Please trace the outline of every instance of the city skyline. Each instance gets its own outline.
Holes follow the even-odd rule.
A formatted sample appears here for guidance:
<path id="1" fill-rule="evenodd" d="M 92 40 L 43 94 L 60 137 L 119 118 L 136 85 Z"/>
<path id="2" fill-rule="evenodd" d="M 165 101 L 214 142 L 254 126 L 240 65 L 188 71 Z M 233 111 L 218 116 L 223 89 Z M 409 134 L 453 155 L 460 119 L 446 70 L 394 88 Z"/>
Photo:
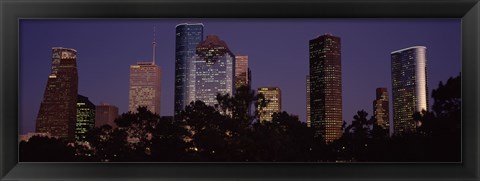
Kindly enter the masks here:
<path id="1" fill-rule="evenodd" d="M 296 58 L 296 61 L 290 60 L 284 60 L 283 62 L 281 61 L 279 62 L 274 60 L 279 60 L 278 57 L 283 57 L 279 55 L 277 55 L 277 58 L 270 58 L 273 60 L 268 60 L 256 58 L 259 56 L 258 52 L 254 51 L 248 51 L 248 49 L 244 48 L 232 48 L 235 52 L 239 51 L 243 54 L 245 54 L 249 56 L 249 63 L 253 73 L 255 75 L 252 82 L 255 83 L 252 85 L 252 89 L 254 89 L 261 86 L 277 86 L 281 88 L 283 93 L 283 95 L 287 96 L 284 101 L 282 101 L 284 105 L 284 110 L 290 113 L 291 114 L 299 114 L 302 121 L 305 121 L 305 117 L 303 113 L 306 113 L 305 112 L 305 98 L 303 98 L 303 104 L 301 103 L 302 101 L 297 101 L 291 99 L 297 99 L 301 97 L 305 97 L 302 95 L 305 95 L 304 77 L 307 72 L 308 71 L 293 71 L 292 73 L 292 69 L 295 70 L 295 65 L 287 66 L 288 67 L 287 70 L 289 70 L 291 74 L 291 77 L 278 76 L 268 76 L 268 79 L 264 77 L 266 76 L 265 73 L 262 73 L 262 70 L 266 71 L 270 73 L 272 70 L 275 74 L 275 68 L 279 68 L 282 70 L 285 70 L 285 68 L 281 66 L 286 66 L 285 62 L 286 63 L 295 63 L 300 62 L 302 63 L 298 63 L 304 67 L 301 68 L 306 70 L 308 69 L 308 46 L 306 46 L 308 44 L 308 40 L 313 38 L 317 36 L 316 35 L 312 36 L 309 34 L 307 39 L 299 38 L 300 39 L 299 41 L 304 43 L 302 44 L 297 46 L 304 46 L 302 49 L 306 49 L 307 51 L 302 54 L 299 54 L 295 53 L 295 51 L 290 52 L 291 54 L 288 54 L 289 52 L 285 52 L 283 53 L 287 53 L 282 55 L 287 56 L 284 58 L 289 58 L 289 56 L 296 56 L 307 57 L 306 59 L 304 58 Z M 165 43 L 160 37 L 166 37 L 173 38 L 174 33 L 163 33 L 165 32 L 169 32 L 176 29 L 174 27 L 169 25 L 177 23 L 178 24 L 186 21 L 178 20 L 178 21 L 170 22 L 165 23 L 165 24 L 169 24 L 168 26 L 168 30 L 164 28 L 164 29 L 158 28 L 164 26 L 160 26 L 157 24 L 162 24 L 154 21 L 144 21 L 141 27 L 149 27 L 148 29 L 144 28 L 138 28 L 142 30 L 135 31 L 138 32 L 142 32 L 144 33 L 138 36 L 141 37 L 146 36 L 151 38 L 151 31 L 149 31 L 153 25 L 157 26 L 157 29 L 159 33 L 157 33 L 158 41 L 159 48 L 157 51 L 160 53 L 157 56 L 158 63 L 161 64 L 162 70 L 166 72 L 166 76 L 164 77 L 162 77 L 162 83 L 166 82 L 165 86 L 163 83 L 162 86 L 162 90 L 166 90 L 161 92 L 166 92 L 167 95 L 163 95 L 162 93 L 162 108 L 165 108 L 166 110 L 161 109 L 162 115 L 173 115 L 173 86 L 171 86 L 173 82 L 173 76 L 171 76 L 171 75 L 174 70 L 171 65 L 174 64 L 171 62 L 174 62 L 174 59 L 166 58 L 164 57 L 171 57 L 174 51 L 165 51 L 165 47 L 171 47 L 168 49 L 172 49 L 170 48 L 175 46 L 173 42 Z M 428 58 L 430 62 L 429 66 L 429 82 L 430 88 L 435 87 L 438 83 L 440 81 L 445 81 L 449 77 L 458 75 L 458 72 L 460 72 L 460 46 L 454 46 L 454 44 L 460 44 L 460 35 L 459 31 L 460 29 L 459 22 L 446 21 L 449 23 L 442 22 L 444 23 L 440 23 L 443 21 L 433 21 L 432 25 L 433 24 L 436 24 L 436 26 L 430 25 L 433 26 L 429 28 L 435 28 L 433 27 L 439 26 L 441 26 L 437 24 L 455 24 L 453 25 L 447 26 L 445 27 L 450 27 L 455 25 L 456 24 L 457 26 L 453 28 L 455 30 L 451 30 L 449 31 L 457 32 L 456 37 L 457 35 L 457 39 L 456 40 L 452 40 L 453 42 L 447 48 L 453 49 L 457 49 L 458 52 L 456 56 L 457 56 L 458 60 L 456 63 L 452 63 L 452 61 L 447 61 L 442 63 L 446 64 L 444 63 L 448 64 L 448 67 L 453 67 L 457 66 L 459 67 L 455 70 L 454 68 L 454 71 L 446 73 L 447 72 L 439 72 L 438 69 L 438 67 L 436 71 L 432 71 L 430 69 L 431 68 L 435 70 L 435 66 L 439 66 L 438 65 L 431 65 L 433 64 L 432 61 L 434 62 L 438 62 L 434 59 L 432 60 L 431 56 L 436 57 L 448 57 L 448 55 L 446 56 L 444 55 L 440 56 L 437 54 L 431 55 L 433 54 L 432 51 L 435 52 L 442 52 L 434 49 L 436 48 L 432 48 L 435 50 L 430 51 L 432 46 L 434 47 L 438 46 L 435 44 L 429 43 L 424 40 L 418 40 L 417 43 L 414 44 L 410 43 L 403 43 L 402 46 L 396 45 L 394 46 L 396 47 L 385 52 L 383 51 L 375 52 L 375 55 L 378 56 L 384 55 L 384 57 L 382 58 L 387 66 L 383 66 L 382 69 L 386 69 L 387 70 L 382 70 L 379 72 L 384 72 L 382 75 L 386 77 L 389 77 L 388 74 L 390 70 L 389 67 L 390 67 L 389 54 L 392 51 L 396 49 L 400 49 L 405 47 L 409 47 L 415 45 L 424 45 L 428 47 L 429 47 L 429 51 Z M 126 112 L 125 109 L 125 105 L 122 103 L 118 103 L 120 102 L 124 102 L 126 101 L 120 99 L 125 99 L 124 97 L 118 98 L 108 98 L 111 96 L 101 96 L 94 94 L 97 92 L 93 90 L 89 90 L 89 86 L 91 89 L 91 84 L 90 86 L 86 85 L 82 85 L 82 83 L 85 84 L 85 82 L 82 82 L 82 77 L 85 77 L 87 80 L 90 76 L 88 75 L 90 74 L 103 75 L 101 74 L 99 73 L 88 69 L 86 68 L 81 68 L 81 65 L 84 63 L 80 63 L 83 59 L 84 61 L 82 62 L 88 62 L 93 60 L 88 60 L 88 57 L 95 56 L 103 57 L 103 61 L 109 62 L 106 64 L 110 64 L 113 62 L 111 61 L 116 62 L 113 60 L 107 61 L 106 61 L 104 56 L 106 56 L 107 55 L 100 53 L 102 52 L 92 53 L 90 51 L 91 55 L 87 55 L 89 54 L 88 50 L 85 54 L 87 59 L 84 60 L 80 55 L 83 53 L 77 47 L 79 46 L 69 45 L 60 45 L 62 46 L 77 49 L 79 52 L 79 57 L 77 61 L 77 64 L 79 64 L 79 90 L 78 94 L 81 94 L 92 98 L 91 101 L 97 104 L 100 102 L 109 102 L 113 105 L 118 106 L 120 109 L 120 113 Z M 40 75 L 40 73 L 38 75 L 27 71 L 29 73 L 25 74 L 22 74 L 25 69 L 25 68 L 29 69 L 26 67 L 25 66 L 24 67 L 25 63 L 29 63 L 33 61 L 31 60 L 24 60 L 24 58 L 29 57 L 29 54 L 25 52 L 31 52 L 22 48 L 23 47 L 27 45 L 24 45 L 29 43 L 24 42 L 26 43 L 21 43 L 21 65 L 23 65 L 23 66 L 19 66 L 21 67 L 21 92 L 21 104 L 22 108 L 20 108 L 21 113 L 20 118 L 21 116 L 21 123 L 19 124 L 22 124 L 21 129 L 21 133 L 31 132 L 31 130 L 29 131 L 28 129 L 33 125 L 29 125 L 28 122 L 29 122 L 27 117 L 29 117 L 28 114 L 29 111 L 26 110 L 24 106 L 26 106 L 25 99 L 25 97 L 29 97 L 31 93 L 25 94 L 25 89 L 22 89 L 22 87 L 28 87 L 31 85 L 29 84 L 26 85 L 24 81 L 27 79 L 29 83 L 35 82 L 35 83 L 45 86 L 45 80 L 40 79 L 42 78 L 45 79 L 45 76 Z M 346 106 L 349 108 L 344 108 L 343 115 L 344 118 L 342 118 L 348 122 L 350 121 L 352 116 L 354 115 L 357 110 L 362 109 L 367 110 L 365 111 L 369 112 L 370 116 L 372 115 L 371 108 L 371 103 L 372 97 L 373 99 L 375 95 L 371 93 L 372 91 L 375 87 L 384 86 L 390 86 L 390 82 L 388 80 L 378 81 L 377 79 L 377 82 L 382 82 L 380 83 L 369 83 L 370 80 L 364 80 L 369 84 L 376 84 L 372 86 L 365 86 L 365 88 L 367 93 L 363 94 L 364 93 L 360 94 L 362 96 L 360 97 L 365 97 L 367 101 L 352 101 L 352 99 L 348 100 L 346 100 L 348 96 L 349 97 L 351 98 L 353 96 L 349 95 L 352 93 L 346 93 L 344 90 L 344 107 Z M 333 34 L 342 38 L 342 67 L 343 68 L 342 72 L 345 72 L 345 68 L 346 69 L 352 68 L 350 63 L 353 63 L 354 65 L 354 60 L 351 56 L 350 54 L 352 53 L 353 54 L 350 50 L 350 52 L 345 52 L 345 50 L 344 46 L 352 46 L 350 45 L 346 45 L 343 41 L 347 41 L 348 42 L 353 40 L 349 39 L 351 40 L 345 40 L 345 37 L 349 37 L 341 34 L 343 33 L 333 31 L 332 34 Z M 152 45 L 150 45 L 150 41 L 146 40 L 148 41 L 136 41 L 140 44 L 132 44 L 129 46 L 127 47 L 135 47 L 137 46 L 142 47 L 146 50 L 143 50 L 137 49 L 138 53 L 137 51 L 139 57 L 134 58 L 130 60 L 126 60 L 126 63 L 131 64 L 139 60 L 146 59 L 148 58 L 145 58 L 152 54 L 148 52 L 152 51 L 151 50 L 151 46 L 150 48 L 147 47 Z M 208 31 L 213 29 L 210 24 L 222 24 L 221 22 L 217 22 L 205 21 L 199 20 L 195 22 L 201 22 L 205 24 L 206 34 L 205 32 L 206 35 L 211 34 L 226 34 L 221 32 L 219 33 L 215 33 L 215 31 L 221 31 L 219 30 Z M 356 74 L 349 71 L 347 71 L 343 76 L 344 82 L 346 81 L 347 83 L 342 84 L 343 88 L 352 86 L 352 80 L 348 81 L 352 78 L 352 74 Z M 223 38 L 222 39 L 226 41 L 230 48 L 231 47 L 235 47 L 239 45 L 235 43 L 232 43 L 228 40 L 232 40 L 234 35 L 228 35 L 228 32 L 227 35 L 218 35 Z M 118 76 L 120 74 L 125 74 L 125 72 L 118 71 L 113 73 L 119 77 L 111 80 L 114 82 L 126 82 L 120 78 L 125 76 Z M 50 62 L 48 59 L 42 58 L 35 58 L 34 63 L 39 63 L 39 61 L 42 65 L 45 64 L 50 64 Z M 346 105 L 345 101 L 360 102 L 357 104 L 361 104 L 361 106 L 358 106 Z M 38 105 L 33 99 L 29 99 L 27 100 L 32 100 L 33 102 L 29 103 L 34 107 L 37 107 L 37 112 L 38 110 Z M 276 21 L 272 21 L 274 22 L 266 23 L 267 27 L 270 24 L 272 26 L 276 24 L 283 24 Z M 27 75 L 31 75 L 34 74 L 35 76 L 39 76 L 37 81 L 32 81 L 33 78 Z M 126 92 L 125 90 L 121 89 L 115 90 L 117 89 L 113 89 L 109 91 L 112 92 L 112 91 L 119 92 Z M 249 41 L 257 43 L 263 41 L 258 39 L 252 38 L 254 39 Z M 252 21 L 252 24 L 257 26 L 261 26 L 261 24 L 256 21 Z M 122 51 L 115 51 L 111 50 L 106 52 L 114 53 L 117 53 L 122 54 Z M 317 30 L 317 35 L 320 35 L 325 33 L 325 31 Z M 297 84 L 302 86 L 297 86 L 298 91 L 292 91 L 292 87 L 296 88 L 295 87 Z M 26 41 L 24 37 L 29 35 L 25 34 L 25 36 L 22 35 L 21 37 L 21 41 Z M 292 93 L 291 94 L 285 93 L 285 89 L 286 89 L 291 91 L 295 93 Z M 265 69 L 265 67 L 268 67 L 273 65 L 273 66 L 274 69 Z M 298 23 L 301 24 L 303 23 L 308 25 L 302 25 L 305 26 L 309 25 L 309 23 L 302 22 Z M 238 24 L 247 23 L 244 21 L 239 21 Z M 96 26 L 104 26 L 97 23 L 93 23 L 91 24 L 96 24 Z M 45 72 L 44 70 L 40 70 L 38 71 L 32 71 L 34 72 Z M 415 23 L 410 23 L 413 24 L 420 23 L 417 21 L 411 21 Z M 444 34 L 447 33 L 448 35 L 448 31 L 444 32 L 445 30 L 446 29 L 442 29 Z M 297 80 L 293 77 L 302 77 L 302 78 Z M 438 40 L 434 38 L 432 39 L 441 42 L 442 39 Z M 268 54 L 267 51 L 264 50 L 263 54 Z M 73 27 L 80 26 L 82 25 L 72 25 Z M 270 54 L 270 56 L 275 57 L 275 55 L 274 54 Z M 286 82 L 286 84 L 284 84 L 281 82 L 282 80 Z M 354 83 L 358 83 L 360 81 L 353 81 Z M 111 88 L 117 87 L 119 85 L 115 85 Z M 25 29 L 21 29 L 22 32 L 27 30 Z M 260 64 L 263 62 L 267 62 L 269 63 Z M 167 103 L 164 103 L 165 98 L 167 101 Z M 21 27 L 23 27 L 24 24 L 21 23 Z M 276 32 L 271 32 L 272 34 L 276 34 Z M 69 42 L 68 42 L 65 44 L 73 44 Z M 255 47 L 255 44 L 250 44 L 254 47 Z M 162 56 L 166 54 L 170 55 L 168 56 Z M 96 85 L 100 84 L 99 81 L 98 81 Z M 161 22 L 163 20 L 158 20 L 158 22 Z M 376 44 L 372 42 L 372 46 Z M 279 44 L 280 48 L 281 50 L 281 45 L 283 44 Z M 357 47 L 358 49 L 362 49 L 361 47 Z M 280 52 L 274 52 L 280 54 L 282 53 Z M 273 62 L 277 63 L 275 64 L 270 64 Z M 363 66 L 355 66 L 359 68 Z M 431 77 L 435 77 L 434 78 L 432 81 Z M 399 21 L 402 23 L 407 23 L 405 22 Z M 289 22 L 289 23 L 294 24 L 296 23 Z M 289 44 L 289 46 L 294 46 L 291 44 Z M 100 64 L 102 62 L 95 62 Z M 79 22 L 84 22 L 85 24 L 85 21 L 81 21 Z M 386 23 L 383 21 L 378 21 L 381 22 Z M 229 24 L 224 22 L 223 24 L 227 24 Z M 329 23 L 333 23 L 331 22 L 327 22 L 327 24 Z M 438 36 L 437 34 L 437 37 L 441 37 L 443 36 Z M 307 63 L 307 66 L 305 66 L 305 63 Z M 102 74 L 104 75 L 108 74 L 106 73 Z M 96 89 L 97 91 L 102 89 Z M 352 106 L 354 108 L 352 108 L 348 106 Z M 448 38 L 451 39 L 456 39 L 454 38 Z M 456 54 L 454 53 L 448 53 L 451 54 Z M 291 35 L 293 36 L 291 37 L 297 37 L 295 36 Z M 265 84 L 266 82 L 270 84 Z M 166 87 L 168 89 L 163 89 Z M 134 37 L 129 37 L 132 38 L 136 38 Z M 265 48 L 269 48 L 267 47 L 262 47 Z M 128 77 L 126 80 L 127 80 L 128 83 Z M 356 85 L 354 84 L 353 84 L 354 87 Z M 41 92 L 41 89 L 38 91 Z M 364 106 L 364 105 L 368 105 L 369 106 Z M 32 109 L 36 109 L 34 108 L 29 108 Z M 83 23 L 79 23 L 77 24 L 81 24 Z M 67 32 L 66 34 L 68 34 L 68 30 Z M 439 34 L 442 34 L 440 33 L 436 32 Z M 456 35 L 452 35 L 450 36 L 454 36 Z M 103 49 L 105 48 L 101 48 L 99 49 Z M 44 54 L 42 53 L 38 53 L 40 54 Z M 38 55 L 38 54 L 34 54 L 34 55 Z M 119 69 L 123 69 L 125 68 L 121 68 Z M 116 70 L 118 69 L 114 69 L 112 70 Z M 356 72 L 358 71 L 354 71 L 352 72 Z M 100 80 L 104 80 L 106 79 L 102 79 Z M 30 90 L 34 90 L 36 89 L 32 89 Z M 299 107 L 299 109 L 297 108 L 295 107 Z M 24 120 L 23 118 L 25 118 L 25 122 Z M 428 21 L 432 21 L 433 20 L 430 20 Z M 54 20 L 53 23 L 55 24 Z M 286 72 L 284 71 L 281 73 Z M 33 23 L 31 24 L 36 24 L 34 23 Z M 63 24 L 61 23 L 60 23 L 58 24 Z M 113 23 L 111 24 L 116 24 L 114 23 Z M 134 23 L 133 23 L 131 24 L 136 24 Z M 284 24 L 289 24 L 287 23 L 286 23 Z M 380 23 L 378 24 L 383 24 L 381 23 Z M 121 26 L 119 25 L 118 25 L 116 26 Z M 42 31 L 41 28 L 40 31 Z M 421 33 L 420 33 L 418 34 L 423 34 Z M 430 37 L 429 37 L 427 38 L 432 38 Z M 35 44 L 35 43 L 36 42 L 32 43 Z M 41 56 L 40 56 L 38 57 L 43 57 Z M 359 57 L 357 56 L 356 56 L 354 57 Z M 447 63 L 450 62 L 450 64 Z M 118 65 L 117 65 L 118 67 L 120 66 Z M 445 67 L 445 66 L 446 65 L 442 66 Z M 32 67 L 37 67 L 35 66 L 34 66 Z M 40 66 L 38 67 L 43 67 L 41 66 Z M 129 74 L 127 73 L 126 73 L 127 75 Z M 443 73 L 443 75 L 440 74 Z M 276 74 L 274 75 L 279 75 L 277 74 Z M 107 76 L 105 77 L 110 77 L 108 76 Z M 349 88 L 345 89 L 348 90 L 348 89 Z M 428 90 L 431 91 L 431 90 L 432 89 Z M 32 114 L 37 114 L 35 113 L 34 113 Z M 109 24 L 108 22 L 107 25 Z M 347 50 L 349 49 L 348 47 Z M 165 66 L 168 65 L 170 66 Z M 386 72 L 387 74 L 384 73 Z M 430 75 L 433 74 L 435 75 Z M 68 25 L 67 28 L 68 29 Z"/>

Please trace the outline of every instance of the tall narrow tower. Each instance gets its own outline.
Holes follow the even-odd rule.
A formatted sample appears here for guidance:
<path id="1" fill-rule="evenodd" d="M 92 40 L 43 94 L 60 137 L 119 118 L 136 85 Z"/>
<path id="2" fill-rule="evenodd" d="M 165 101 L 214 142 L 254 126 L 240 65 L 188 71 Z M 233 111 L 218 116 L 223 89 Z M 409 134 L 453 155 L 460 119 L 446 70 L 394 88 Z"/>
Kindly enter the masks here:
<path id="1" fill-rule="evenodd" d="M 203 31 L 204 25 L 200 23 L 188 24 L 190 23 L 183 23 L 176 26 L 175 43 L 175 78 L 174 109 L 175 115 L 179 113 L 185 106 L 189 104 L 188 100 L 189 89 L 187 85 L 189 76 L 189 67 L 192 62 L 192 58 L 195 54 L 197 45 L 203 41 Z"/>
<path id="2" fill-rule="evenodd" d="M 382 129 L 389 130 L 389 99 L 388 95 L 387 88 L 377 88 L 376 91 L 376 97 L 374 101 L 373 102 L 373 115 L 377 121 L 377 125 L 381 127 Z"/>
<path id="3" fill-rule="evenodd" d="M 141 106 L 143 107 L 147 107 L 148 110 L 159 115 L 160 115 L 161 76 L 160 67 L 155 64 L 156 41 L 155 40 L 155 27 L 154 29 L 154 39 L 152 43 L 153 50 L 152 61 L 139 62 L 135 65 L 130 65 L 130 76 L 129 99 L 129 111 L 136 112 L 137 108 Z"/>
<path id="4" fill-rule="evenodd" d="M 424 110 L 428 111 L 428 101 L 427 70 L 426 47 L 422 46 L 415 46 L 391 52 L 392 87 L 394 132 L 394 134 L 401 134 L 405 132 L 413 132 L 417 126 L 413 118 L 413 114 L 416 112 L 420 112 Z"/>
<path id="5" fill-rule="evenodd" d="M 75 130 L 77 107 L 78 75 L 77 70 L 76 57 L 77 51 L 69 48 L 55 47 L 52 50 L 52 63 L 51 72 L 48 78 L 46 87 L 44 92 L 44 96 L 40 106 L 36 122 L 36 132 L 43 133 L 49 133 L 51 136 L 61 138 L 70 141 L 74 141 L 75 135 Z"/>
<path id="6" fill-rule="evenodd" d="M 342 127 L 343 122 L 342 115 L 342 85 L 341 62 L 341 38 L 329 34 L 325 34 L 309 41 L 310 65 L 310 103 L 311 125 L 315 130 L 314 135 L 317 137 L 322 136 L 327 143 L 340 138 L 343 132 Z"/>

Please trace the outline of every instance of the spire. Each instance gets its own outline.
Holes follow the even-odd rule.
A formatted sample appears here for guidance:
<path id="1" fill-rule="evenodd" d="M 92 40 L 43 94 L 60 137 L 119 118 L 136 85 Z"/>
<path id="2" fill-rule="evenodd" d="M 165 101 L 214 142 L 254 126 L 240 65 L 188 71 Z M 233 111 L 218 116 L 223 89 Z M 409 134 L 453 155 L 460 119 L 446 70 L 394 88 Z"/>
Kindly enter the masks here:
<path id="1" fill-rule="evenodd" d="M 155 54 L 156 50 L 155 52 L 156 48 L 156 39 L 155 41 L 156 37 L 155 30 L 155 25 L 153 28 L 153 41 L 152 43 L 153 47 L 153 51 L 152 64 L 155 65 Z"/>

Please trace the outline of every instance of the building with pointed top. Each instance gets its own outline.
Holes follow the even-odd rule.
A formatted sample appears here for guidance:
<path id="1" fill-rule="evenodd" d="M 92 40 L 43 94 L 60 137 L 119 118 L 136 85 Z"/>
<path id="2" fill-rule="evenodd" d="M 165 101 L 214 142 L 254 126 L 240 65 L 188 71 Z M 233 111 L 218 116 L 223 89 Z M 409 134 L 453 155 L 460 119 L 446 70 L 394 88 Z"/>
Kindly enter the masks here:
<path id="1" fill-rule="evenodd" d="M 204 41 L 200 42 L 196 49 L 196 54 L 192 57 L 189 68 L 188 88 L 189 89 L 187 102 L 197 101 L 198 100 L 202 101 L 208 105 L 213 106 L 217 103 L 216 97 L 218 93 L 233 95 L 235 88 L 235 57 L 228 47 L 226 43 L 217 36 L 213 35 L 208 35 Z"/>
<path id="2" fill-rule="evenodd" d="M 135 65 L 130 65 L 129 95 L 129 112 L 136 112 L 138 107 L 147 107 L 147 109 L 153 113 L 160 115 L 160 107 L 161 85 L 161 70 L 159 66 L 155 64 L 155 48 L 156 44 L 155 39 L 155 32 L 154 35 L 154 39 L 152 43 L 153 51 L 152 61 L 139 62 Z"/>

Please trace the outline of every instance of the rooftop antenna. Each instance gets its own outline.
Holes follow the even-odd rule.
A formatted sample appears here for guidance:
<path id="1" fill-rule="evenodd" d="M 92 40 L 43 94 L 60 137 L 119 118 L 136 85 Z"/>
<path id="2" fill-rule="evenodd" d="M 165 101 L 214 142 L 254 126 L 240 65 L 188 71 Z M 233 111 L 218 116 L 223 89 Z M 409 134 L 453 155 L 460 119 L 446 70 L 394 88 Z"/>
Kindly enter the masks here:
<path id="1" fill-rule="evenodd" d="M 152 44 L 153 46 L 153 54 L 152 61 L 152 65 L 155 65 L 155 54 L 156 42 L 155 38 L 156 40 L 155 27 L 154 25 L 153 32 L 153 40 Z"/>

